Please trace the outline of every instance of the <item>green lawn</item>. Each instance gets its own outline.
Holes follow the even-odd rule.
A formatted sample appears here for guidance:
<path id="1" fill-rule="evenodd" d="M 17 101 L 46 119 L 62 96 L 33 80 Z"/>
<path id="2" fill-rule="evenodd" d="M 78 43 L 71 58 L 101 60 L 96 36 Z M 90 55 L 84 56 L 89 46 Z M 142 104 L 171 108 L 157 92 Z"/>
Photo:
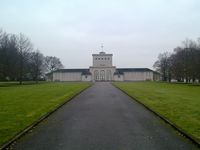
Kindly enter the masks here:
<path id="1" fill-rule="evenodd" d="M 43 83 L 41 84 L 34 84 L 18 85 L 14 83 L 0 83 L 0 146 L 11 138 L 17 133 L 25 128 L 45 114 L 50 111 L 55 109 L 58 106 L 68 100 L 73 96 L 89 86 L 90 86 L 90 83 Z"/>
<path id="2" fill-rule="evenodd" d="M 124 83 L 120 82 L 122 83 L 115 83 L 113 84 L 125 91 L 130 95 L 134 97 L 141 102 L 148 106 L 155 111 L 164 116 L 172 122 L 176 124 L 176 125 L 180 127 L 188 133 L 192 135 L 200 141 L 200 86 L 198 85 L 186 84 L 178 84 L 155 82 L 130 82 Z"/>

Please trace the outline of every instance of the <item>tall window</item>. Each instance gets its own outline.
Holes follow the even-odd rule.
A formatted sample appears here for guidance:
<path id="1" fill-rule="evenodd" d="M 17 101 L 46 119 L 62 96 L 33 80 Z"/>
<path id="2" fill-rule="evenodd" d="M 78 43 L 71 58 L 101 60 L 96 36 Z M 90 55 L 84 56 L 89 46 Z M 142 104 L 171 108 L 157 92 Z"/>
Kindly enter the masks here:
<path id="1" fill-rule="evenodd" d="M 95 80 L 99 80 L 99 72 L 100 71 L 96 70 L 94 72 L 94 78 Z"/>

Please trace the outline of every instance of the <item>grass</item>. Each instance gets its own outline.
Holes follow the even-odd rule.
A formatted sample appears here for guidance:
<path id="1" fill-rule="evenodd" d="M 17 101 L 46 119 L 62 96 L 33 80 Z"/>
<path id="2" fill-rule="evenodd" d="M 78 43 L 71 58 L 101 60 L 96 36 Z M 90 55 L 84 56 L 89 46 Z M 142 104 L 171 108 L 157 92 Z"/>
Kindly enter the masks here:
<path id="1" fill-rule="evenodd" d="M 188 84 L 178 84 L 155 82 L 130 82 L 124 83 L 120 82 L 122 83 L 114 83 L 114 86 L 115 85 L 126 92 L 130 95 L 149 107 L 158 113 L 165 117 L 172 122 L 197 139 L 200 143 L 200 86 L 196 85 Z"/>
<path id="2" fill-rule="evenodd" d="M 9 82 L 4 81 L 6 82 L 0 81 L 0 87 L 4 87 L 13 86 L 19 85 L 19 82 L 13 81 L 7 81 Z M 31 85 L 37 83 L 33 81 L 25 81 L 21 83 L 23 84 L 21 85 Z M 38 84 L 45 83 L 44 81 L 39 81 Z M 47 81 L 46 83 L 48 83 Z"/>
<path id="3" fill-rule="evenodd" d="M 90 85 L 90 83 L 48 83 L 32 84 L 18 85 L 14 83 L 8 83 L 6 87 L 6 82 L 0 84 L 0 146 L 32 123 L 41 117 L 57 107 Z"/>

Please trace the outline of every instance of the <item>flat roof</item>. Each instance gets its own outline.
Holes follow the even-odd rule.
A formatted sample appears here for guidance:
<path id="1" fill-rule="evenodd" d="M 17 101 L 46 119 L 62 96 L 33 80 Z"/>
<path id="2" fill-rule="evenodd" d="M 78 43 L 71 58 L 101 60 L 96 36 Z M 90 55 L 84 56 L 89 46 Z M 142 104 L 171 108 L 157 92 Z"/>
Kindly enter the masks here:
<path id="1" fill-rule="evenodd" d="M 116 68 L 116 70 L 114 74 L 124 74 L 124 72 L 156 72 L 148 68 Z M 76 72 L 79 72 L 83 74 L 84 75 L 91 75 L 91 73 L 89 69 L 81 68 L 83 69 L 59 69 L 55 71 L 52 72 L 63 72 L 61 73 L 70 72 L 74 72 L 72 73 Z"/>
<path id="2" fill-rule="evenodd" d="M 98 53 L 100 54 L 92 54 L 92 56 L 113 56 L 113 54 L 105 54 L 107 53 L 102 51 L 100 52 Z"/>
<path id="3" fill-rule="evenodd" d="M 89 70 L 90 69 L 59 69 L 53 72 L 64 72 L 62 73 L 67 72 L 74 72 L 72 73 L 76 72 L 79 72 L 83 74 L 84 75 L 90 75 L 91 74 Z"/>
<path id="4" fill-rule="evenodd" d="M 116 72 L 114 73 L 115 75 L 118 74 L 124 74 L 124 72 L 152 72 L 154 71 L 148 68 L 116 68 Z"/>

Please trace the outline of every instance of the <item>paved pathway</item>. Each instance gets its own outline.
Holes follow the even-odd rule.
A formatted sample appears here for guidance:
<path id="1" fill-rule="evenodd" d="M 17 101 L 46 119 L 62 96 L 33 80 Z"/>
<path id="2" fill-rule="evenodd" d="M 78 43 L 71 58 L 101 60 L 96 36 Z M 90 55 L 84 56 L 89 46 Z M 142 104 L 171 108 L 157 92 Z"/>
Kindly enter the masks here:
<path id="1" fill-rule="evenodd" d="M 14 147 L 14 149 L 21 150 L 167 150 L 192 149 L 195 147 L 191 143 L 179 135 L 172 129 L 153 114 L 119 90 L 114 87 L 109 83 L 101 83 L 99 82 L 76 97 L 53 114 L 47 119 L 36 127 L 32 132 L 20 139 Z"/>

